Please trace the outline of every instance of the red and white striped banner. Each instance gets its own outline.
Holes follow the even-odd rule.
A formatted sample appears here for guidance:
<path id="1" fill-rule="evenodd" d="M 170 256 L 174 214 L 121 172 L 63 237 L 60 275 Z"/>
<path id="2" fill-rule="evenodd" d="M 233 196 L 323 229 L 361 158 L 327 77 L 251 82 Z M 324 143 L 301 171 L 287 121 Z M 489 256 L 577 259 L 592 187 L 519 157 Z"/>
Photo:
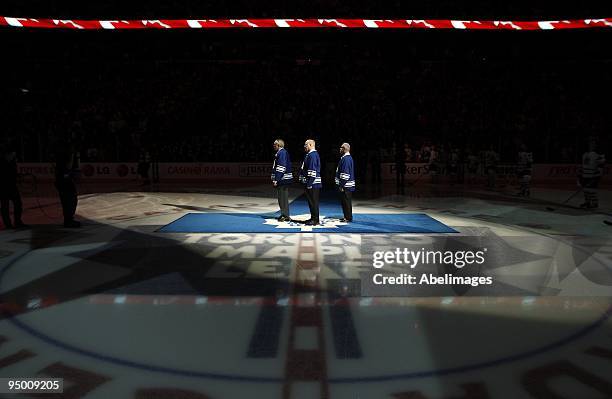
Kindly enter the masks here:
<path id="1" fill-rule="evenodd" d="M 538 21 L 515 21 L 439 20 L 381 19 L 231 19 L 185 19 L 171 20 L 167 19 L 155 20 L 85 20 L 0 17 L 0 26 L 5 26 L 21 28 L 46 28 L 97 30 L 132 29 L 207 29 L 236 28 L 328 28 L 351 29 L 440 29 L 485 30 L 550 30 L 571 29 L 612 28 L 612 18 L 594 19 Z"/>

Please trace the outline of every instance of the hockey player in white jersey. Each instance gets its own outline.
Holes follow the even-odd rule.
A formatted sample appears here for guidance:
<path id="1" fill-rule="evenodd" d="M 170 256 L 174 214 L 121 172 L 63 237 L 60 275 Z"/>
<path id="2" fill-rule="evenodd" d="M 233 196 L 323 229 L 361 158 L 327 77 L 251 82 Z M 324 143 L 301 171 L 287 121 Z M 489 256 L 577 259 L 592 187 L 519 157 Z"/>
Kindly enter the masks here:
<path id="1" fill-rule="evenodd" d="M 598 193 L 597 191 L 602 174 L 605 162 L 605 155 L 601 154 L 596 151 L 596 142 L 592 138 L 589 143 L 589 149 L 582 155 L 582 164 L 580 170 L 580 174 L 579 181 L 584 193 L 585 202 L 579 206 L 586 209 L 593 209 L 598 208 Z"/>
<path id="2" fill-rule="evenodd" d="M 520 150 L 518 153 L 517 166 L 517 173 L 519 184 L 519 189 L 518 196 L 530 197 L 530 188 L 532 173 L 533 153 L 527 149 L 527 145 L 521 143 Z"/>

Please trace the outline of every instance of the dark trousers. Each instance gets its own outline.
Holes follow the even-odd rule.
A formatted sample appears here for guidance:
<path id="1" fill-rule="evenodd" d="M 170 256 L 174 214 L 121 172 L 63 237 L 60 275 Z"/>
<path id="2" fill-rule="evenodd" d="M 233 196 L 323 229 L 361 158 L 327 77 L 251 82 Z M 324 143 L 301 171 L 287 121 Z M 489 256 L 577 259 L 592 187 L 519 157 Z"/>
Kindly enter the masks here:
<path id="1" fill-rule="evenodd" d="M 580 184 L 583 190 L 585 200 L 585 204 L 589 206 L 594 208 L 598 207 L 598 188 L 601 177 L 594 177 L 588 178 L 580 177 Z"/>
<path id="2" fill-rule="evenodd" d="M 372 183 L 375 184 L 381 184 L 382 179 L 381 178 L 382 167 L 380 162 L 372 162 L 371 167 L 372 165 Z"/>
<path id="3" fill-rule="evenodd" d="M 310 210 L 311 218 L 312 222 L 319 223 L 319 206 L 320 188 L 313 188 L 311 189 L 306 189 L 305 192 Z"/>
<path id="4" fill-rule="evenodd" d="M 74 182 L 70 181 L 64 181 L 60 182 L 56 182 L 56 187 L 58 191 L 62 207 L 64 218 L 64 222 L 69 222 L 73 220 L 76 210 L 78 202 L 77 191 Z"/>
<path id="5" fill-rule="evenodd" d="M 289 206 L 288 193 L 289 189 L 288 185 L 278 185 L 276 188 L 279 207 L 280 208 L 281 216 L 290 217 Z"/>
<path id="6" fill-rule="evenodd" d="M 0 194 L 0 209 L 2 217 L 3 222 L 5 227 L 9 227 L 13 226 L 10 217 L 9 203 L 12 202 L 13 204 L 13 211 L 14 225 L 18 225 L 22 224 L 21 218 L 22 214 L 22 201 L 17 186 L 13 187 L 9 187 L 8 190 L 4 191 Z"/>
<path id="7" fill-rule="evenodd" d="M 339 193 L 340 195 L 340 199 L 344 217 L 344 219 L 348 220 L 352 220 L 352 192 L 350 191 L 344 190 Z"/>
<path id="8" fill-rule="evenodd" d="M 398 187 L 402 187 L 404 186 L 405 176 L 405 172 L 397 172 L 396 175 L 396 184 Z"/>
<path id="9" fill-rule="evenodd" d="M 149 172 L 151 165 L 147 162 L 143 162 L 138 164 L 138 167 L 137 171 L 141 178 L 147 182 L 149 181 Z"/>
<path id="10" fill-rule="evenodd" d="M 151 165 L 152 179 L 154 183 L 158 183 L 159 181 L 159 163 L 156 161 L 155 161 L 151 163 Z"/>
<path id="11" fill-rule="evenodd" d="M 402 192 L 403 193 L 404 192 L 405 180 L 405 170 L 400 169 L 398 168 L 396 172 L 396 185 L 397 191 L 398 193 Z"/>

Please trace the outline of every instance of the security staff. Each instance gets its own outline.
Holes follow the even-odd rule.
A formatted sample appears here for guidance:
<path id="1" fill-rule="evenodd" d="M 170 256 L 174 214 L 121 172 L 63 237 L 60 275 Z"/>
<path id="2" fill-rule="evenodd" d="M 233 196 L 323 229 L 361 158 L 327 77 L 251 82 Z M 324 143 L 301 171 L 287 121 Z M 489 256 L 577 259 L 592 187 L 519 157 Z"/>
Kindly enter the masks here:
<path id="1" fill-rule="evenodd" d="M 304 145 L 304 150 L 306 153 L 300 172 L 299 178 L 301 183 L 305 185 L 305 192 L 309 205 L 311 217 L 309 220 L 304 221 L 305 224 L 311 226 L 319 224 L 319 202 L 320 190 L 322 186 L 320 159 L 315 147 L 315 141 L 309 138 Z"/>
<path id="2" fill-rule="evenodd" d="M 77 190 L 75 182 L 79 172 L 79 154 L 74 150 L 73 146 L 64 147 L 62 146 L 56 155 L 55 178 L 55 185 L 59 194 L 63 212 L 64 220 L 64 227 L 77 228 L 81 226 L 80 222 L 74 220 L 74 217 L 78 203 Z"/>
<path id="3" fill-rule="evenodd" d="M 336 172 L 335 182 L 339 189 L 340 193 L 340 199 L 344 217 L 340 222 L 352 222 L 353 219 L 352 214 L 352 194 L 355 190 L 355 181 L 354 164 L 353 159 L 350 153 L 350 145 L 347 143 L 343 143 L 340 147 L 340 151 L 341 157 Z"/>
<path id="4" fill-rule="evenodd" d="M 273 185 L 276 189 L 280 213 L 279 221 L 290 221 L 289 203 L 288 196 L 289 186 L 293 180 L 293 176 L 291 168 L 291 162 L 289 153 L 284 147 L 284 141 L 281 139 L 276 139 L 273 144 L 273 148 L 275 152 L 275 156 L 272 168 L 271 178 Z"/>
<path id="5" fill-rule="evenodd" d="M 1 151 L 3 157 L 0 161 L 0 207 L 2 218 L 5 228 L 22 228 L 27 226 L 21 221 L 22 211 L 22 202 L 17 184 L 17 174 L 16 152 L 9 150 L 5 152 Z M 10 201 L 13 203 L 13 215 L 14 223 L 11 222 L 9 206 Z"/>

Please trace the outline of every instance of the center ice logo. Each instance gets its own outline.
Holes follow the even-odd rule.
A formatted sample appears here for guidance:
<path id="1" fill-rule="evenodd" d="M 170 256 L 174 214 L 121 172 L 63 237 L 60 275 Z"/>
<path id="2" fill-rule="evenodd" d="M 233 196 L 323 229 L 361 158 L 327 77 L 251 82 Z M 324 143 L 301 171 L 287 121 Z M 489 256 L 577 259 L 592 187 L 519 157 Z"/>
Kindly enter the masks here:
<path id="1" fill-rule="evenodd" d="M 264 224 L 276 226 L 277 229 L 292 229 L 296 230 L 298 229 L 303 232 L 313 231 L 313 229 L 319 229 L 338 228 L 339 226 L 346 225 L 346 222 L 342 222 L 336 218 L 328 218 L 324 216 L 320 216 L 320 224 L 315 226 L 307 226 L 302 223 L 297 222 L 293 221 L 289 221 L 281 222 L 275 219 L 266 219 Z M 310 214 L 303 214 L 294 216 L 298 220 L 306 220 L 310 218 Z"/>

